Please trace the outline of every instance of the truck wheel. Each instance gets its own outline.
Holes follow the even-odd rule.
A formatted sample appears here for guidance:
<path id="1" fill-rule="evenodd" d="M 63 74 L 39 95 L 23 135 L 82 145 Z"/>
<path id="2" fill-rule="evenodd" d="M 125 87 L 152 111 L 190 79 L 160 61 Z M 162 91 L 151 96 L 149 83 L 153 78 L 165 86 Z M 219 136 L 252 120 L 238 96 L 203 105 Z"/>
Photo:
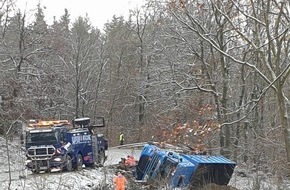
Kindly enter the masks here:
<path id="1" fill-rule="evenodd" d="M 66 158 L 65 162 L 65 166 L 64 167 L 66 171 L 71 172 L 73 168 L 72 165 L 72 159 L 70 155 L 67 155 Z"/>
<path id="2" fill-rule="evenodd" d="M 41 172 L 37 169 L 31 171 L 33 172 L 31 173 L 35 174 L 39 174 Z"/>
<path id="3" fill-rule="evenodd" d="M 49 168 L 46 170 L 44 171 L 47 173 L 51 173 L 51 169 Z"/>
<path id="4" fill-rule="evenodd" d="M 89 163 L 85 164 L 85 167 L 92 168 L 94 168 L 94 163 Z"/>
<path id="5" fill-rule="evenodd" d="M 76 170 L 80 171 L 81 169 L 82 171 L 83 159 L 81 154 L 79 154 L 78 153 L 77 158 L 76 162 L 77 160 L 76 165 Z"/>
<path id="6" fill-rule="evenodd" d="M 102 152 L 99 152 L 97 163 L 98 165 L 102 167 L 104 165 L 105 159 L 105 151 L 100 151 Z"/>

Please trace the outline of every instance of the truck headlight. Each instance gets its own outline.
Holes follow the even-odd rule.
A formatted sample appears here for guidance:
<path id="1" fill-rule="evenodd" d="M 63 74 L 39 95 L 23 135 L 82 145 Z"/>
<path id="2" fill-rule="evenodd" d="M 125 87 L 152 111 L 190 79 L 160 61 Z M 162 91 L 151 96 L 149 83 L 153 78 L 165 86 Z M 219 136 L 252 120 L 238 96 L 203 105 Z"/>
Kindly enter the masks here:
<path id="1" fill-rule="evenodd" d="M 31 160 L 26 160 L 25 163 L 25 165 L 27 165 L 33 161 Z"/>
<path id="2" fill-rule="evenodd" d="M 59 157 L 56 158 L 54 158 L 53 161 L 59 162 L 63 160 Z"/>

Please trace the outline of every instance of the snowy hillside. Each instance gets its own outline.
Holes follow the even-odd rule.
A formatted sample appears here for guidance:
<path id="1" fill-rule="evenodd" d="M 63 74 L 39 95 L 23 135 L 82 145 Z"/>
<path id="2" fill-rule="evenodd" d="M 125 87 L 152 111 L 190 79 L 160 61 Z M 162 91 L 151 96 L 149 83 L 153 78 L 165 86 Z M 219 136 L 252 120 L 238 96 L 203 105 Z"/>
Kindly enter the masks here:
<path id="1" fill-rule="evenodd" d="M 25 173 L 24 162 L 25 158 L 24 153 L 19 142 L 14 142 L 12 143 L 8 141 L 8 146 L 10 158 L 10 167 L 11 175 L 9 175 L 9 169 L 6 142 L 4 138 L 0 137 L 0 153 L 1 157 L 0 162 L 0 190 L 4 190 L 9 189 L 9 179 L 11 179 L 10 190 L 37 190 L 41 189 L 50 190 L 73 190 L 86 189 L 90 190 L 105 189 L 114 189 L 113 184 L 113 177 L 116 171 L 108 166 L 118 163 L 121 158 L 132 153 L 132 150 L 114 149 L 109 149 L 108 154 L 108 158 L 106 162 L 106 166 L 102 168 L 94 168 L 96 169 L 85 168 L 81 171 L 48 173 L 36 174 L 34 175 L 29 172 Z M 269 174 L 247 172 L 237 167 L 229 185 L 238 189 L 239 190 L 251 190 L 259 188 L 265 190 L 275 190 L 279 188 L 274 184 L 278 184 L 274 177 Z M 281 183 L 281 189 L 290 189 L 290 182 Z M 237 175 L 237 173 L 243 171 L 248 177 L 244 177 Z M 139 151 L 134 151 L 135 157 L 138 158 Z"/>
<path id="2" fill-rule="evenodd" d="M 14 190 L 19 189 L 28 189 L 26 190 L 41 189 L 53 190 L 57 189 L 61 190 L 70 189 L 97 189 L 101 186 L 113 189 L 112 182 L 114 172 L 106 167 L 93 169 L 83 169 L 82 171 L 66 172 L 45 173 L 36 175 L 34 175 L 30 172 L 27 172 L 24 167 L 24 152 L 21 147 L 18 143 L 9 143 L 10 165 L 11 176 L 9 176 L 9 168 L 8 161 L 7 150 L 5 146 L 5 140 L 0 136 L 0 145 L 1 143 L 0 154 L 2 158 L 0 161 L 0 190 L 8 189 L 9 183 L 9 177 L 11 177 L 11 184 L 10 189 Z M 111 158 L 111 164 L 113 161 Z M 27 178 L 24 177 L 27 175 Z"/>

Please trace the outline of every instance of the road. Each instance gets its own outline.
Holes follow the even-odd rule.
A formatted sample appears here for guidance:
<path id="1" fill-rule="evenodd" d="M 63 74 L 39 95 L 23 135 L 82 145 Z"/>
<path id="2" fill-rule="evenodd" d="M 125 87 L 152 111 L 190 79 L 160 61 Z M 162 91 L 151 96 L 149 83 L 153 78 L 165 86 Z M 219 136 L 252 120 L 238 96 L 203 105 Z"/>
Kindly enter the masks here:
<path id="1" fill-rule="evenodd" d="M 139 155 L 140 157 L 141 150 L 140 146 L 135 146 L 137 147 L 132 146 L 131 148 L 128 144 L 127 148 L 126 146 L 122 147 L 113 147 L 108 149 L 107 153 L 108 157 L 105 163 L 105 166 L 110 165 L 118 164 L 121 159 L 121 158 L 125 158 L 129 155 L 133 155 L 135 159 L 139 160 Z"/>

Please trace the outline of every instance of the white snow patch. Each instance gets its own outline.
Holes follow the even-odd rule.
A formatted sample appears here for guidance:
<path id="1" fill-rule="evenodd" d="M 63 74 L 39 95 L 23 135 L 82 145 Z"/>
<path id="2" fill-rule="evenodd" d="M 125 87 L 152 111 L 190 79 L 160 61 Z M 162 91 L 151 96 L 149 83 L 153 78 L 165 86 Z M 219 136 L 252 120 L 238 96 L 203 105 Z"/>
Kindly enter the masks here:
<path id="1" fill-rule="evenodd" d="M 113 183 L 114 171 L 106 166 L 113 164 L 117 164 L 120 160 L 120 159 L 133 154 L 137 160 L 139 157 L 140 151 L 130 150 L 115 149 L 108 154 L 108 158 L 105 164 L 105 167 L 92 169 L 90 168 L 86 168 L 81 171 L 65 172 L 43 173 L 34 175 L 28 171 L 26 177 L 26 172 L 24 167 L 25 157 L 25 152 L 21 145 L 17 140 L 12 142 L 8 141 L 8 147 L 10 158 L 10 176 L 9 173 L 9 169 L 7 151 L 6 142 L 4 138 L 0 136 L 0 153 L 1 157 L 0 162 L 0 190 L 6 190 L 9 186 L 9 179 L 11 176 L 11 181 L 10 190 L 37 190 L 41 189 L 50 190 L 93 190 L 100 189 L 106 185 L 106 189 L 113 189 Z M 256 189 L 257 185 L 259 185 L 260 189 L 267 190 L 290 189 L 290 181 L 285 179 L 278 189 L 279 182 L 272 176 L 268 176 L 267 174 L 259 173 L 252 173 L 248 172 L 246 177 L 242 177 L 236 174 L 240 168 L 237 167 L 234 174 L 231 179 L 229 185 L 235 187 L 240 190 L 251 190 Z"/>

